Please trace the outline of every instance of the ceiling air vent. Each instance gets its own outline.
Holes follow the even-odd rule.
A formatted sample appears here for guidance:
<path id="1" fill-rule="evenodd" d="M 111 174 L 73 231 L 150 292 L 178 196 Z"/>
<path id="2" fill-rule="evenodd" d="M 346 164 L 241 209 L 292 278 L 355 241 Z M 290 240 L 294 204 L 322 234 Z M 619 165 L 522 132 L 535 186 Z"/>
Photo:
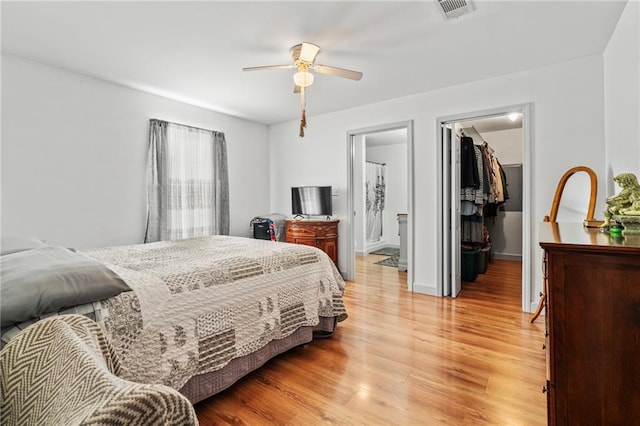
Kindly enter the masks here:
<path id="1" fill-rule="evenodd" d="M 472 12 L 473 8 L 470 0 L 437 0 L 438 8 L 445 18 L 446 20 L 450 20 Z"/>

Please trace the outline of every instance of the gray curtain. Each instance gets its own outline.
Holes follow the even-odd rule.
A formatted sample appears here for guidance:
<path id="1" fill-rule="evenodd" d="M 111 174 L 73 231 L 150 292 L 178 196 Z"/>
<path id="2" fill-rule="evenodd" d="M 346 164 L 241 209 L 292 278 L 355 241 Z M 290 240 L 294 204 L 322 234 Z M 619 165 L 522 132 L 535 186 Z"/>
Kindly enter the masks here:
<path id="1" fill-rule="evenodd" d="M 214 234 L 228 235 L 230 226 L 229 213 L 229 187 L 228 172 L 227 153 L 225 136 L 223 132 L 213 132 L 214 154 L 214 191 L 216 212 Z"/>
<path id="2" fill-rule="evenodd" d="M 152 119 L 150 120 L 147 176 L 148 198 L 148 210 L 145 242 L 179 239 L 229 233 L 229 198 L 226 144 L 224 133 Z"/>

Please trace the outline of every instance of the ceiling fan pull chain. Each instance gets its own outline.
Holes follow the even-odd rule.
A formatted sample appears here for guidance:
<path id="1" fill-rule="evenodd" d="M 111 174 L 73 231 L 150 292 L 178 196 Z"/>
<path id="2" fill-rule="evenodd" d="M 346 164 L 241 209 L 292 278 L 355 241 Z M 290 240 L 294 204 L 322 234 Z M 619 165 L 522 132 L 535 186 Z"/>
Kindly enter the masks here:
<path id="1" fill-rule="evenodd" d="M 306 128 L 306 110 L 305 112 L 306 106 L 306 91 L 304 86 L 302 86 L 301 89 L 301 112 L 300 131 L 299 135 L 300 137 L 304 137 L 304 128 Z"/>

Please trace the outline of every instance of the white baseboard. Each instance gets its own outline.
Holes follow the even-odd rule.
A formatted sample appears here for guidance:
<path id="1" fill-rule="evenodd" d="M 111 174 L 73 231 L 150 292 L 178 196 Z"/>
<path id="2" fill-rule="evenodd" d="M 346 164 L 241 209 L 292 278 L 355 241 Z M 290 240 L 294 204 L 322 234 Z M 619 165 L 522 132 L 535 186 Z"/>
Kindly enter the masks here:
<path id="1" fill-rule="evenodd" d="M 365 251 L 360 251 L 356 250 L 356 255 L 365 256 L 377 250 L 385 248 L 391 248 L 400 249 L 399 245 L 395 244 L 390 244 L 385 241 L 381 241 L 372 244 L 366 247 Z"/>
<path id="2" fill-rule="evenodd" d="M 491 259 L 509 260 L 518 261 L 522 261 L 522 255 L 517 254 L 499 253 L 491 253 L 490 258 Z"/>
<path id="3" fill-rule="evenodd" d="M 365 248 L 366 255 L 372 252 L 380 249 L 387 246 L 386 242 L 384 241 L 379 241 L 374 243 L 368 244 Z"/>
<path id="4" fill-rule="evenodd" d="M 413 286 L 413 292 L 427 295 L 436 296 L 437 294 L 437 290 L 436 286 L 419 283 L 414 283 Z"/>

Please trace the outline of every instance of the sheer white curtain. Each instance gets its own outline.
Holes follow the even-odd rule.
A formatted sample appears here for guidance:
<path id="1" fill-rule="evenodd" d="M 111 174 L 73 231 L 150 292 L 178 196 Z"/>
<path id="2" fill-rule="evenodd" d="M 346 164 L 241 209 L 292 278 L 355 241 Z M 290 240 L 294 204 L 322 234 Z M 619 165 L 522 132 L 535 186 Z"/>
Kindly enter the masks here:
<path id="1" fill-rule="evenodd" d="M 148 174 L 148 216 L 145 242 L 189 238 L 217 234 L 228 234 L 229 225 L 228 192 L 228 180 L 225 137 L 223 133 L 151 119 Z"/>
<path id="2" fill-rule="evenodd" d="M 367 242 L 375 242 L 379 241 L 382 235 L 382 213 L 384 209 L 385 193 L 385 165 L 366 161 L 365 166 L 366 179 L 365 184 L 366 210 L 366 238 Z"/>

